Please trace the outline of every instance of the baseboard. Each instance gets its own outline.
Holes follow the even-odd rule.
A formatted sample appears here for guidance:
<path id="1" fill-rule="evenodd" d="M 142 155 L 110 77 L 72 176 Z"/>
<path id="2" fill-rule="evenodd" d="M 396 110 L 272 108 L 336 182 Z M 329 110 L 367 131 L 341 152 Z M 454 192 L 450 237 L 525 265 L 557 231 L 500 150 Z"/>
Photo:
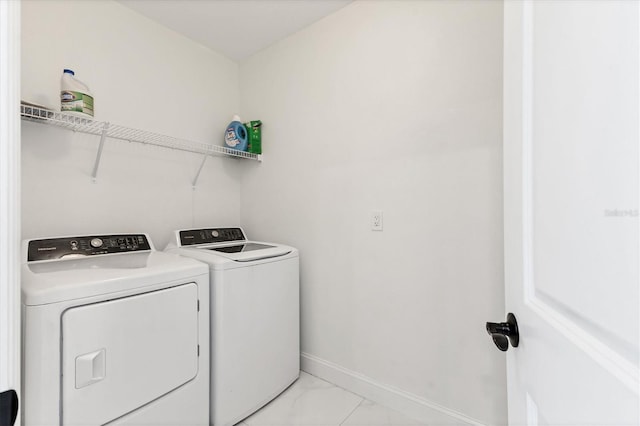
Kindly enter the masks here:
<path id="1" fill-rule="evenodd" d="M 435 426 L 457 426 L 464 425 L 485 426 L 482 422 L 423 398 L 378 382 L 375 380 L 331 362 L 303 352 L 301 356 L 301 369 L 304 371 L 377 403 L 400 412 L 421 422 Z"/>

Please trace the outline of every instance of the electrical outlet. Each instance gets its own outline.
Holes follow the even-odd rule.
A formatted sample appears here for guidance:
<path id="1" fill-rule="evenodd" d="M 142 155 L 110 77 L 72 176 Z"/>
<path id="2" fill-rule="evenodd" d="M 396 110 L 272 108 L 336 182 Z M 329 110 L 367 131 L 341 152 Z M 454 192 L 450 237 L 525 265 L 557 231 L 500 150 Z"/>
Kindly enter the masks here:
<path id="1" fill-rule="evenodd" d="M 383 212 L 379 210 L 374 210 L 371 214 L 371 230 L 376 231 L 382 231 L 383 229 Z"/>

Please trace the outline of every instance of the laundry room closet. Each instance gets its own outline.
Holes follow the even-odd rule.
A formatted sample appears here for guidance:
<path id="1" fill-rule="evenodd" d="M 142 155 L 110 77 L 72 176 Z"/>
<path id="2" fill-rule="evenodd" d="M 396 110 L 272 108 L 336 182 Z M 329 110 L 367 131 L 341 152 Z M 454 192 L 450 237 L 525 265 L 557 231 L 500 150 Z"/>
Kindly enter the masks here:
<path id="1" fill-rule="evenodd" d="M 67 67 L 92 88 L 97 120 L 204 144 L 222 145 L 225 128 L 234 114 L 263 122 L 262 162 L 217 155 L 205 155 L 106 137 L 95 179 L 93 174 L 100 137 L 31 121 L 22 120 L 22 239 L 93 233 L 146 232 L 160 251 L 172 240 L 172 230 L 212 226 L 241 226 L 255 240 L 278 241 L 300 249 L 301 369 L 421 420 L 489 424 L 506 424 L 506 384 L 504 355 L 492 349 L 483 327 L 487 319 L 503 317 L 504 304 L 502 210 L 502 1 L 356 1 L 241 61 L 232 60 L 152 20 L 117 1 L 24 0 L 22 4 L 21 99 L 59 111 L 60 76 Z M 382 212 L 382 231 L 371 230 L 371 212 Z"/>

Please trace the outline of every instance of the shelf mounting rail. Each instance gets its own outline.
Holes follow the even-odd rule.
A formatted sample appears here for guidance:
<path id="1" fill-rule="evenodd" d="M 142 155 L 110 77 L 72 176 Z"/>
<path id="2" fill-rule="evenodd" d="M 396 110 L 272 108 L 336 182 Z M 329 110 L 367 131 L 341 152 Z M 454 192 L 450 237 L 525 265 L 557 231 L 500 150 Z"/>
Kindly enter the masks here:
<path id="1" fill-rule="evenodd" d="M 200 143 L 146 131 L 95 120 L 56 111 L 22 102 L 20 110 L 22 118 L 29 121 L 65 128 L 77 132 L 100 136 L 100 141 L 92 175 L 93 181 L 96 181 L 105 140 L 109 138 L 133 142 L 205 155 L 192 184 L 195 189 L 199 177 L 207 157 L 211 155 L 219 155 L 258 161 L 262 162 L 262 155 L 237 150 L 225 147 Z"/>

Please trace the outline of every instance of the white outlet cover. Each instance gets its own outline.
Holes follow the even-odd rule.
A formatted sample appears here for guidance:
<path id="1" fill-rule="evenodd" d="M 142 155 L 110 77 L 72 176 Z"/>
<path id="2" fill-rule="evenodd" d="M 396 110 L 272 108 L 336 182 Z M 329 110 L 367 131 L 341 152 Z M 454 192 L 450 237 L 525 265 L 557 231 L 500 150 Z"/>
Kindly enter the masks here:
<path id="1" fill-rule="evenodd" d="M 371 230 L 376 231 L 382 231 L 383 229 L 383 212 L 380 210 L 373 210 L 371 213 Z"/>

